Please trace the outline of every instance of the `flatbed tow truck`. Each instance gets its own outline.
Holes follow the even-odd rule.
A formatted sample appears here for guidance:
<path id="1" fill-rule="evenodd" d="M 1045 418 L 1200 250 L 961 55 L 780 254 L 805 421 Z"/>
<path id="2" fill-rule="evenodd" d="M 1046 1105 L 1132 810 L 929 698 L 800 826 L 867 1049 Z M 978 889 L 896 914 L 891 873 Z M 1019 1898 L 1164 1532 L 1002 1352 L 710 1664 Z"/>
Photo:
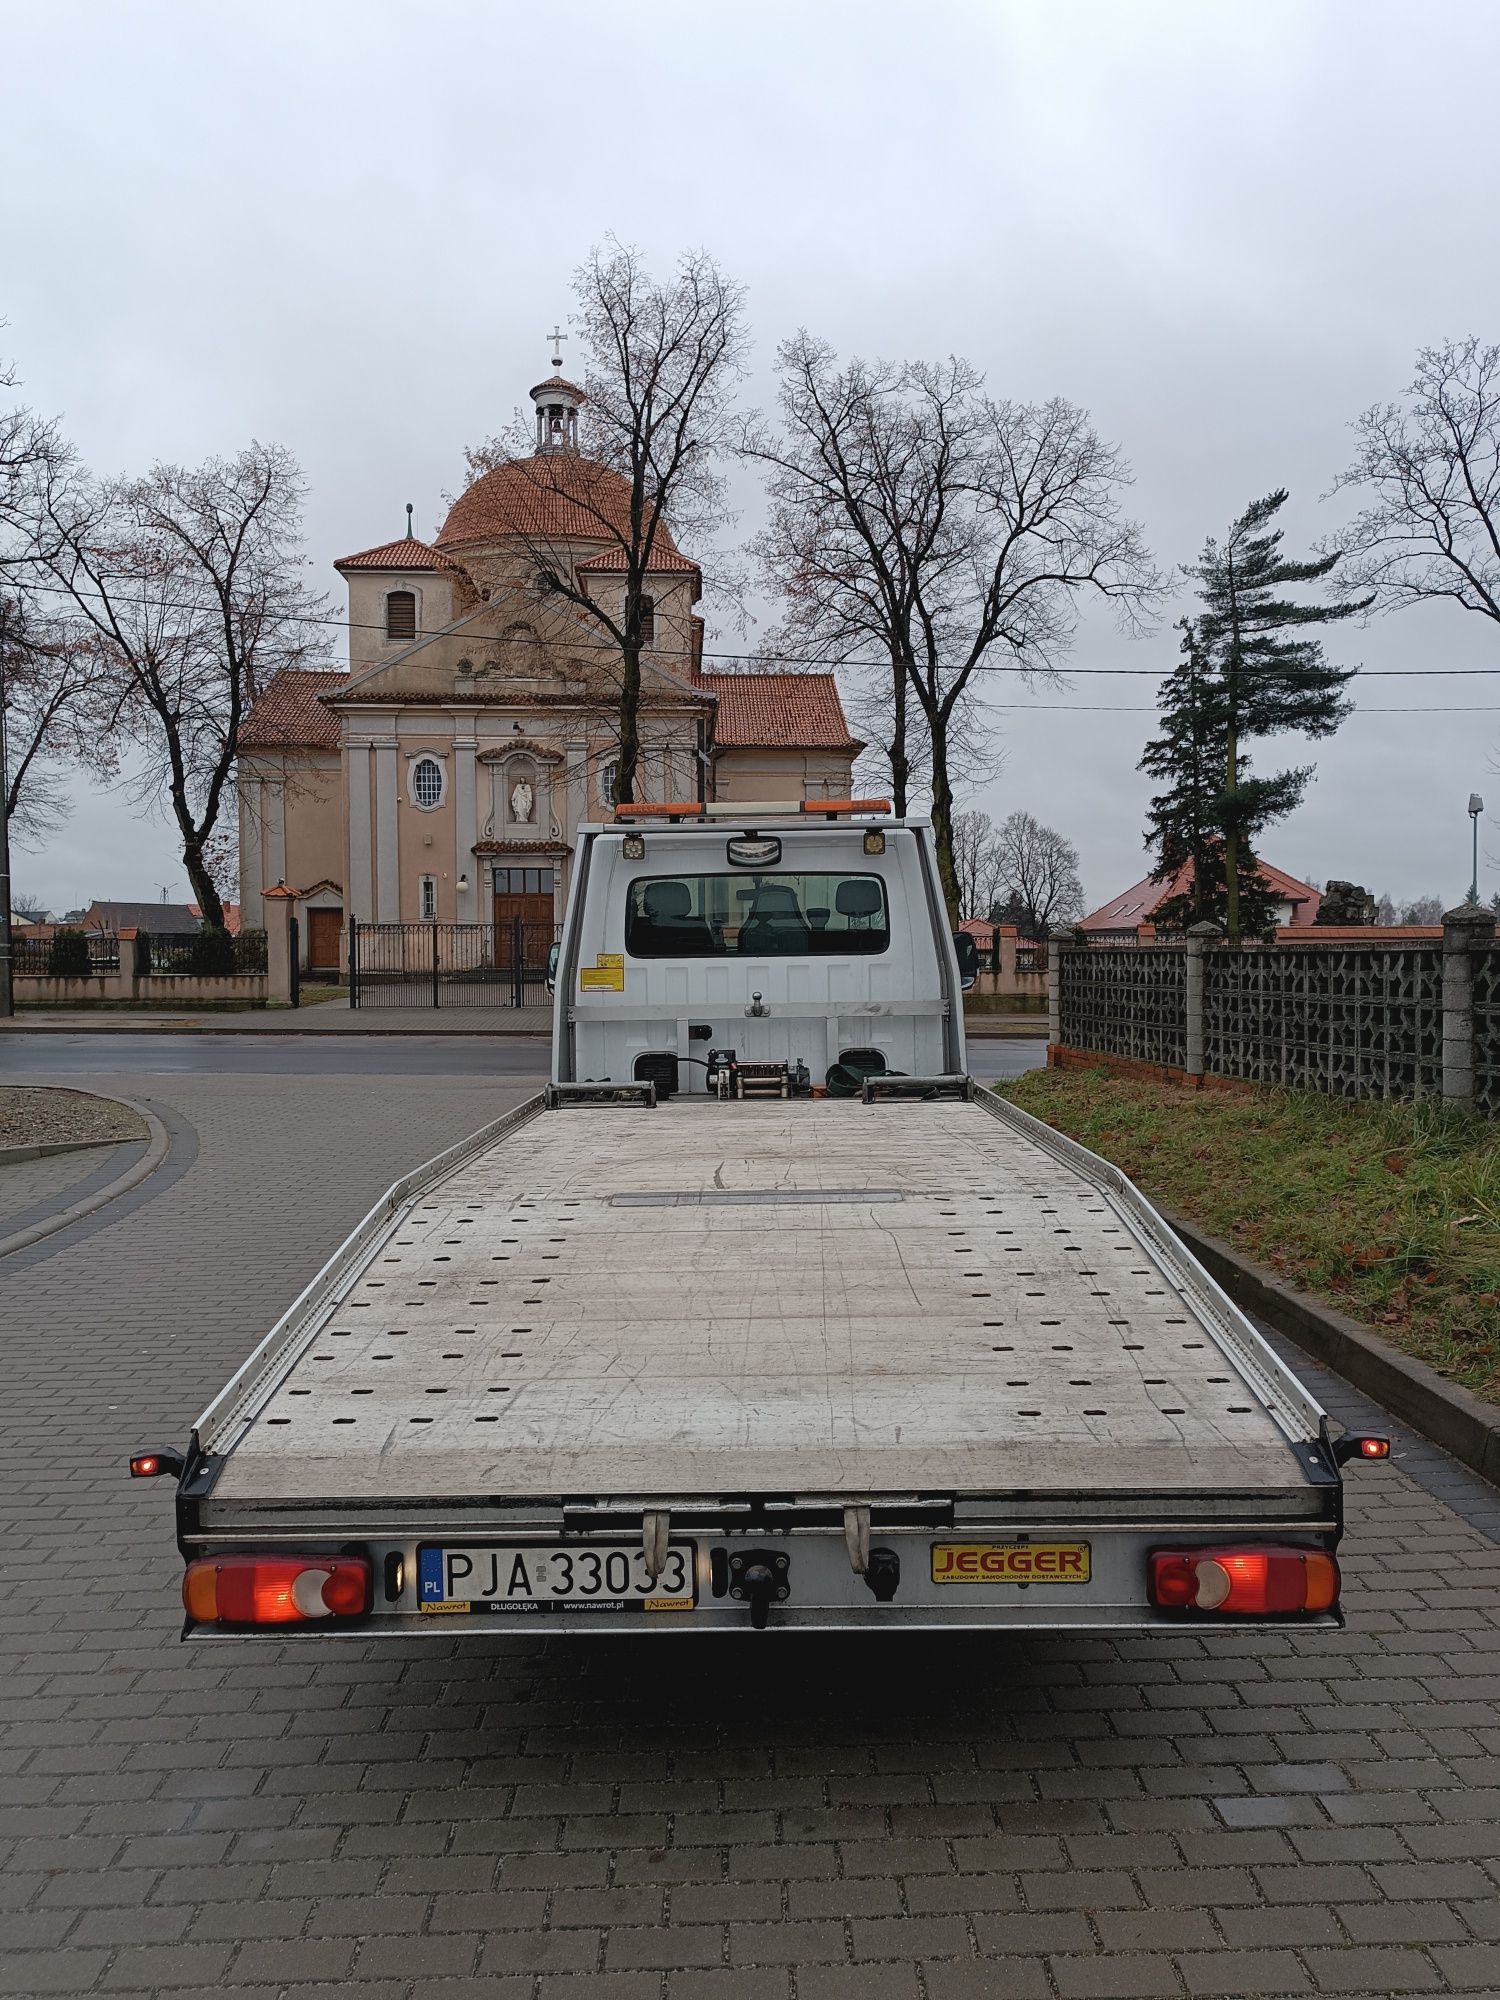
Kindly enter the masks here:
<path id="1" fill-rule="evenodd" d="M 637 806 L 581 833 L 557 970 L 552 1083 L 541 1093 L 397 1183 L 340 1248 L 200 1418 L 186 1449 L 137 1452 L 137 1475 L 175 1474 L 187 1639 L 302 1633 L 325 1638 L 469 1632 L 986 1629 L 1121 1632 L 1183 1625 L 1338 1625 L 1343 1462 L 1387 1455 L 1385 1439 L 1337 1437 L 1317 1403 L 1122 1174 L 972 1081 L 964 1057 L 964 940 L 950 936 L 925 822 L 892 818 L 882 802 Z"/>

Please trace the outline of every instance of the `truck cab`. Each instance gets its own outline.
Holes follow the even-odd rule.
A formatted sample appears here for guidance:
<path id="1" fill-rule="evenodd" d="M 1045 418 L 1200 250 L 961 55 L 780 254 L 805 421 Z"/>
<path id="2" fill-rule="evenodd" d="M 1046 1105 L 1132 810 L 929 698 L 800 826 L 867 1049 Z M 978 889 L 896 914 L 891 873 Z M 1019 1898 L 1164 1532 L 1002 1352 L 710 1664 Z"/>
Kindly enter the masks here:
<path id="1" fill-rule="evenodd" d="M 653 1083 L 661 1096 L 712 1094 L 731 1056 L 737 1069 L 806 1076 L 820 1086 L 829 1068 L 853 1057 L 865 1067 L 910 1075 L 962 1074 L 966 1070 L 960 965 L 938 880 L 929 822 L 892 816 L 883 801 L 625 806 L 612 823 L 582 827 L 555 983 L 554 1083 Z"/>

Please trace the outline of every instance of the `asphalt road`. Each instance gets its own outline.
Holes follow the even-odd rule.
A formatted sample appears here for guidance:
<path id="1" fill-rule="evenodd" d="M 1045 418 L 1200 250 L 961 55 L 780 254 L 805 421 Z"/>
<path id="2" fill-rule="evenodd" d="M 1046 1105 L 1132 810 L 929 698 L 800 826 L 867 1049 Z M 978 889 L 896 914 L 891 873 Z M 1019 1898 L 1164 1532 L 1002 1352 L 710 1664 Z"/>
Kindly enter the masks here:
<path id="1" fill-rule="evenodd" d="M 218 1035 L 197 1031 L 185 1035 L 109 1033 L 77 1034 L 8 1032 L 0 1041 L 0 1081 L 38 1076 L 81 1079 L 105 1073 L 151 1076 L 465 1076 L 542 1078 L 549 1067 L 546 1037 L 298 1035 Z M 1043 1062 L 1046 1043 L 1040 1039 L 984 1038 L 970 1041 L 970 1069 L 983 1081 L 1016 1075 Z"/>

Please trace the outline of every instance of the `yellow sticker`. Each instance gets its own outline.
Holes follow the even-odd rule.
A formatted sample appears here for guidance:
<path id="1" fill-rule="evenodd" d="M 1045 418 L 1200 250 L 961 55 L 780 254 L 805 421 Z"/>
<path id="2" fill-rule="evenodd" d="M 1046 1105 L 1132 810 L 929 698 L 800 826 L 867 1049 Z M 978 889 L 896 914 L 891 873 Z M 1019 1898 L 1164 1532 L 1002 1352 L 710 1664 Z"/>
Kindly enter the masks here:
<path id="1" fill-rule="evenodd" d="M 936 1584 L 1087 1584 L 1090 1579 L 1090 1545 L 1085 1542 L 937 1543 L 931 1547 L 931 1578 Z"/>
<path id="2" fill-rule="evenodd" d="M 623 954 L 612 954 L 600 952 L 596 954 L 596 967 L 601 968 L 623 969 L 625 961 Z"/>
<path id="3" fill-rule="evenodd" d="M 425 1614 L 470 1613 L 472 1606 L 470 1601 L 451 1600 L 447 1601 L 423 1601 L 418 1608 Z"/>
<path id="4" fill-rule="evenodd" d="M 612 966 L 581 967 L 579 971 L 579 986 L 581 991 L 610 991 L 623 992 L 625 981 L 623 964 Z"/>
<path id="5" fill-rule="evenodd" d="M 647 1598 L 642 1601 L 644 1612 L 672 1611 L 692 1611 L 695 1607 L 691 1599 L 680 1598 Z"/>

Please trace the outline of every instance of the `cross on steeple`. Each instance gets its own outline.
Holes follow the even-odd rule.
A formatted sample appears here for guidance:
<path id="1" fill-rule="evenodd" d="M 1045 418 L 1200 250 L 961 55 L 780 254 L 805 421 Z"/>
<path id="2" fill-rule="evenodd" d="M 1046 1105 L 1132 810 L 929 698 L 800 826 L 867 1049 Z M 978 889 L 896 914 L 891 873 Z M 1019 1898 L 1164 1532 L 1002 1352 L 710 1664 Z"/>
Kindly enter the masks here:
<path id="1" fill-rule="evenodd" d="M 549 337 L 553 345 L 552 366 L 560 369 L 562 365 L 561 345 L 565 337 L 556 325 Z"/>

